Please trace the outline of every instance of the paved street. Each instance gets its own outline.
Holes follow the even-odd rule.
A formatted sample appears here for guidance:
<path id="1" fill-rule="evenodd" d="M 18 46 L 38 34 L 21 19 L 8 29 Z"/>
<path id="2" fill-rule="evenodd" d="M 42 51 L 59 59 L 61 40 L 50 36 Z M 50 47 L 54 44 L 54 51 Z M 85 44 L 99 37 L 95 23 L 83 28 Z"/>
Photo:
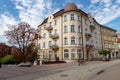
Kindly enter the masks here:
<path id="1" fill-rule="evenodd" d="M 2 68 L 0 70 L 0 80 L 6 80 L 4 79 L 10 80 L 14 80 L 12 79 L 16 80 L 16 78 L 19 78 L 17 80 L 21 80 L 22 77 L 22 80 L 26 80 L 33 79 L 33 78 L 45 76 L 50 74 L 59 72 L 61 70 L 65 69 L 66 70 L 75 66 L 76 65 L 78 64 L 76 63 L 64 63 L 62 64 L 58 64 L 44 65 L 40 66 L 39 64 L 39 66 L 25 67 L 21 67 L 13 66 Z"/>
<path id="2" fill-rule="evenodd" d="M 40 77 L 40 78 L 34 80 L 92 80 L 92 78 L 93 78 L 98 74 L 99 74 L 106 69 L 111 67 L 115 65 L 120 63 L 120 60 L 116 60 L 114 61 L 106 62 L 98 64 L 90 64 L 86 66 L 78 66 L 73 69 L 61 72 L 54 74 L 49 75 L 44 77 Z"/>
<path id="3" fill-rule="evenodd" d="M 24 67 L 19 67 L 13 66 L 5 68 L 0 69 L 0 80 L 84 80 L 82 79 L 87 80 L 93 77 L 99 72 L 102 70 L 103 70 L 109 67 L 117 64 L 120 63 L 120 60 L 113 60 L 115 61 L 106 62 L 98 61 L 94 61 L 88 62 L 84 65 L 80 66 L 78 66 L 77 62 L 70 63 L 58 64 L 44 65 L 40 66 Z"/>
<path id="4" fill-rule="evenodd" d="M 98 75 L 94 78 L 91 80 L 120 80 L 120 64 L 116 64 L 118 65 L 114 65 L 114 66 L 107 69 L 102 73 Z"/>

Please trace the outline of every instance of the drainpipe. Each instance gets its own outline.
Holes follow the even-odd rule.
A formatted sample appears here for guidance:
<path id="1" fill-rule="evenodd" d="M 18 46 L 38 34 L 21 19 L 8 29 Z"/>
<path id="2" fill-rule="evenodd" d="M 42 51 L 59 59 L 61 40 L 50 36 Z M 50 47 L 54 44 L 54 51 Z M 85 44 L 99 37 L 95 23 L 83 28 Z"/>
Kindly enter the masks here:
<path id="1" fill-rule="evenodd" d="M 61 43 L 62 43 L 61 47 L 62 59 L 63 62 L 63 35 L 62 33 L 61 36 L 61 40 L 62 38 Z M 63 16 L 61 14 L 61 32 L 63 33 Z"/>
<path id="2" fill-rule="evenodd" d="M 83 29 L 84 29 L 83 26 L 83 17 L 82 19 L 83 16 L 81 14 L 81 29 L 82 41 L 82 45 L 83 55 L 83 59 L 85 62 L 85 58 L 84 47 L 84 41 L 83 38 L 84 40 L 84 36 Z"/>

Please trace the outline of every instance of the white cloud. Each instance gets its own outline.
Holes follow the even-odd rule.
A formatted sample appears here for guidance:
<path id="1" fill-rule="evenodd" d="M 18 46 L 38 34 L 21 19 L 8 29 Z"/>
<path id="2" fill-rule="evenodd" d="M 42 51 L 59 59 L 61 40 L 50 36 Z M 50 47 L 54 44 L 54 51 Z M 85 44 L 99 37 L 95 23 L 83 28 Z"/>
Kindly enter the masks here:
<path id="1" fill-rule="evenodd" d="M 94 4 L 99 2 L 101 0 L 91 0 L 91 3 Z"/>
<path id="2" fill-rule="evenodd" d="M 119 17 L 120 17 L 120 5 L 116 5 L 116 3 L 113 3 L 112 0 L 98 0 L 100 1 L 96 0 L 94 1 L 95 0 L 91 0 L 91 3 L 93 2 L 94 4 L 96 1 L 97 5 L 93 4 L 90 5 L 90 8 L 88 9 L 90 13 L 91 12 L 93 16 L 93 18 L 94 16 L 96 20 L 102 24 L 105 24 Z M 100 3 L 97 3 L 98 2 Z"/>
<path id="3" fill-rule="evenodd" d="M 52 9 L 52 2 L 47 0 L 12 0 L 16 6 L 16 9 L 19 10 L 19 17 L 20 21 L 24 21 L 27 22 L 33 27 L 37 28 L 37 27 L 41 22 L 45 17 L 46 19 L 46 16 L 49 16 L 47 15 L 55 11 L 55 9 Z"/>
<path id="4" fill-rule="evenodd" d="M 117 2 L 119 5 L 120 1 L 120 0 L 116 0 L 116 4 Z"/>
<path id="5" fill-rule="evenodd" d="M 16 19 L 9 14 L 1 14 L 0 17 L 0 28 L 1 32 L 0 30 L 0 35 L 1 37 L 4 33 L 4 31 L 8 30 L 8 25 L 13 25 L 19 23 L 15 20 Z"/>
<path id="6" fill-rule="evenodd" d="M 9 25 L 14 25 L 18 23 L 15 19 L 14 17 L 7 13 L 8 14 L 5 13 L 3 14 L 1 14 L 0 17 L 0 42 L 5 42 L 6 44 L 7 40 L 4 35 L 4 31 L 8 30 Z"/>

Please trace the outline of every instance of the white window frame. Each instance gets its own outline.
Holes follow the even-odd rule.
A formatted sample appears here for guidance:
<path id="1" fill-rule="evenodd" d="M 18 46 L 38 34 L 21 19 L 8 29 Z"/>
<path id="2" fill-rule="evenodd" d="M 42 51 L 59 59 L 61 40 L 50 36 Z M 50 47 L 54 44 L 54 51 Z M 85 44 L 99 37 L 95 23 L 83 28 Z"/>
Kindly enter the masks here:
<path id="1" fill-rule="evenodd" d="M 69 58 L 69 50 L 68 49 L 64 49 L 64 58 L 67 59 Z"/>

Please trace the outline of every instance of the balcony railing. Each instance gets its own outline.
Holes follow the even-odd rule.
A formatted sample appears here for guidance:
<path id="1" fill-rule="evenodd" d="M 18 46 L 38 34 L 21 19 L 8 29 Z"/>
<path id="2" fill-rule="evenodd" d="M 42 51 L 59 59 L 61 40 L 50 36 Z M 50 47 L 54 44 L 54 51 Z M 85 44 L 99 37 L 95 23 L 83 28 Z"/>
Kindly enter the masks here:
<path id="1" fill-rule="evenodd" d="M 96 29 L 95 26 L 91 25 L 90 24 L 90 28 L 92 31 Z"/>
<path id="2" fill-rule="evenodd" d="M 33 38 L 34 39 L 41 39 L 43 37 L 39 34 L 35 34 Z"/>
<path id="3" fill-rule="evenodd" d="M 57 44 L 53 44 L 49 46 L 51 47 L 50 48 L 53 50 L 58 50 L 59 48 Z"/>
<path id="4" fill-rule="evenodd" d="M 90 33 L 86 33 L 85 35 L 87 39 L 88 38 L 92 37 Z"/>
<path id="5" fill-rule="evenodd" d="M 59 37 L 59 35 L 55 33 L 56 34 L 52 34 L 50 37 L 53 39 L 58 39 Z"/>
<path id="6" fill-rule="evenodd" d="M 44 28 L 48 31 L 54 30 L 53 29 L 52 25 L 48 25 L 48 26 Z"/>
<path id="7" fill-rule="evenodd" d="M 87 43 L 86 48 L 93 48 L 94 46 L 95 45 L 88 44 Z"/>

